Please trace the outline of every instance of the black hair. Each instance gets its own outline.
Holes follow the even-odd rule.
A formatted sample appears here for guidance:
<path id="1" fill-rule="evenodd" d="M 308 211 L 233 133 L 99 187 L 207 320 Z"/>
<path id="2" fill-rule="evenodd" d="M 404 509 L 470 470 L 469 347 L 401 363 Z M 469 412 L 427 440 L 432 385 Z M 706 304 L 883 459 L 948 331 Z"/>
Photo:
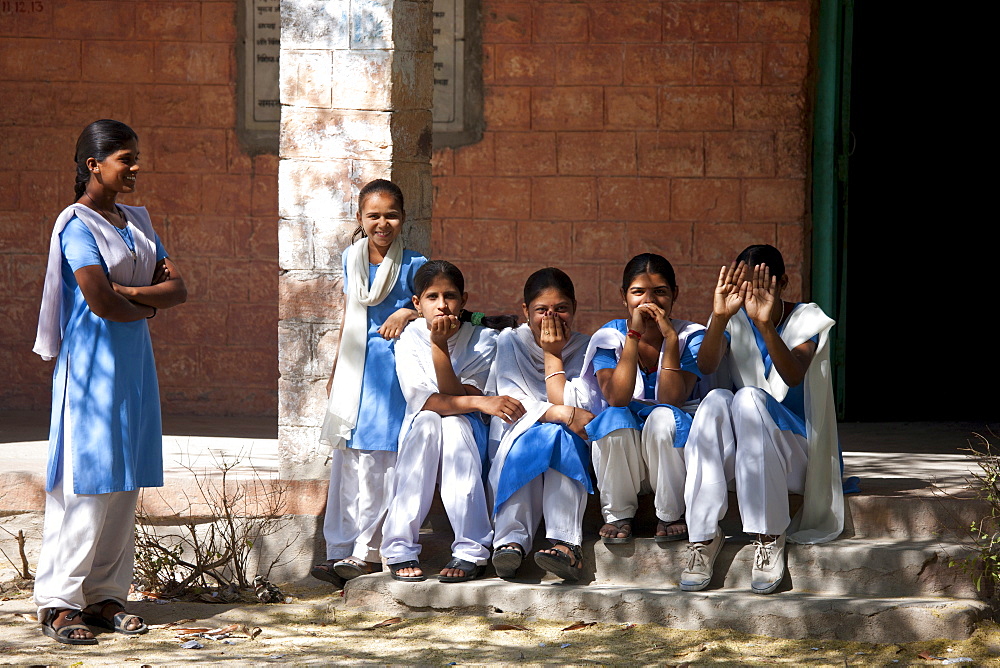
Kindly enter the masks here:
<path id="1" fill-rule="evenodd" d="M 768 244 L 758 244 L 749 246 L 742 251 L 736 259 L 736 263 L 743 262 L 751 269 L 758 264 L 763 264 L 768 267 L 771 275 L 779 279 L 786 273 L 783 258 L 779 250 L 773 246 Z"/>
<path id="2" fill-rule="evenodd" d="M 360 215 L 365 201 L 367 197 L 373 194 L 381 194 L 389 196 L 395 199 L 401 213 L 405 214 L 405 208 L 404 197 L 401 189 L 394 182 L 384 179 L 376 179 L 369 182 L 361 188 L 358 198 L 358 210 Z M 366 236 L 363 227 L 360 223 L 352 235 L 352 242 L 358 239 Z"/>
<path id="3" fill-rule="evenodd" d="M 524 286 L 523 295 L 523 303 L 527 306 L 543 291 L 550 288 L 555 289 L 571 300 L 575 308 L 576 304 L 575 289 L 571 279 L 566 273 L 556 267 L 546 267 L 535 272 L 529 276 Z"/>
<path id="4" fill-rule="evenodd" d="M 119 121 L 108 119 L 100 119 L 88 125 L 82 132 L 77 141 L 74 158 L 76 165 L 75 189 L 76 199 L 80 199 L 84 193 L 91 177 L 91 173 L 86 163 L 89 158 L 93 158 L 100 163 L 110 155 L 126 147 L 129 142 L 138 140 L 137 134 L 127 125 Z"/>
<path id="5" fill-rule="evenodd" d="M 415 294 L 419 298 L 436 277 L 442 276 L 451 281 L 460 293 L 465 293 L 465 283 L 463 273 L 453 264 L 444 260 L 431 260 L 419 268 L 414 278 L 414 286 Z M 499 315 L 491 316 L 462 309 L 458 319 L 463 322 L 468 322 L 498 330 L 517 326 L 518 320 L 517 315 Z"/>
<path id="6" fill-rule="evenodd" d="M 652 253 L 643 253 L 632 258 L 627 264 L 623 272 L 622 291 L 626 292 L 637 276 L 645 273 L 661 275 L 667 282 L 672 290 L 676 291 L 677 287 L 674 270 L 670 262 L 660 255 Z"/>

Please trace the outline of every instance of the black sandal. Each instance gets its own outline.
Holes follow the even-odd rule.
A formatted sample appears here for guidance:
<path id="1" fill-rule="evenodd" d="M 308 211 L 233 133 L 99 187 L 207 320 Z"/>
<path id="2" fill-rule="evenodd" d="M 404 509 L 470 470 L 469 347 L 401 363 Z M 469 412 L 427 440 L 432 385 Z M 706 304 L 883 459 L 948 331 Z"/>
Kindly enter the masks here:
<path id="1" fill-rule="evenodd" d="M 421 568 L 419 561 L 413 560 L 408 561 L 392 564 L 388 564 L 391 576 L 395 580 L 407 582 L 418 582 L 426 580 L 426 574 L 422 574 L 418 576 L 407 576 L 399 575 L 397 571 L 409 568 Z"/>
<path id="2" fill-rule="evenodd" d="M 333 566 L 335 573 L 346 581 L 364 575 L 372 574 L 371 566 L 367 563 L 356 559 L 352 557 L 349 557 L 335 562 Z"/>
<path id="3" fill-rule="evenodd" d="M 54 626 L 54 622 L 62 612 L 69 611 L 63 620 L 70 622 L 83 615 L 81 610 L 63 608 L 59 609 L 53 608 L 47 608 L 41 623 L 44 634 L 60 643 L 71 645 L 95 645 L 99 643 L 96 637 L 86 638 L 72 638 L 72 633 L 81 630 L 91 631 L 86 625 L 81 623 L 74 623 L 64 624 L 58 627 Z"/>
<path id="4" fill-rule="evenodd" d="M 114 599 L 106 599 L 106 600 L 87 606 L 82 612 L 83 621 L 88 625 L 101 628 L 126 635 L 137 635 L 147 633 L 149 629 L 142 618 L 137 615 L 127 613 L 123 605 Z M 113 606 L 119 611 L 112 614 L 110 618 L 105 615 L 105 611 L 109 606 Z M 131 629 L 127 625 L 134 620 L 139 620 L 139 626 Z"/>
<path id="5" fill-rule="evenodd" d="M 623 527 L 628 527 L 627 535 L 625 537 L 609 536 L 602 536 L 602 540 L 604 544 L 625 544 L 632 541 L 632 526 L 635 518 L 624 519 L 606 522 L 605 525 L 609 525 L 614 527 L 618 530 L 617 533 L 625 533 Z"/>
<path id="6" fill-rule="evenodd" d="M 567 581 L 575 581 L 579 580 L 582 570 L 583 555 L 580 546 L 561 541 L 555 541 L 553 547 L 543 551 L 536 552 L 534 557 L 536 564 L 545 570 Z M 569 548 L 569 553 L 556 549 L 557 544 Z"/>
<path id="7" fill-rule="evenodd" d="M 508 543 L 496 548 L 493 554 L 492 562 L 498 577 L 505 579 L 514 577 L 525 556 L 525 552 L 521 545 L 517 543 Z"/>
<path id="8" fill-rule="evenodd" d="M 660 530 L 668 531 L 669 527 L 679 525 L 684 525 L 684 531 L 672 534 L 668 533 L 662 536 L 654 534 L 654 540 L 658 543 L 664 543 L 688 539 L 688 533 L 685 518 L 683 514 L 676 520 L 668 522 L 663 520 L 658 520 L 656 531 L 657 534 Z"/>
<path id="9" fill-rule="evenodd" d="M 439 575 L 439 581 L 443 583 L 451 583 L 464 582 L 482 577 L 486 570 L 485 566 L 475 564 L 468 561 L 453 557 L 441 570 L 456 569 L 463 571 L 463 576 L 449 576 Z"/>
<path id="10" fill-rule="evenodd" d="M 343 589 L 345 582 L 344 578 L 337 574 L 334 569 L 337 560 L 327 560 L 327 561 L 314 565 L 310 570 L 309 574 L 316 579 L 333 584 L 336 589 Z"/>

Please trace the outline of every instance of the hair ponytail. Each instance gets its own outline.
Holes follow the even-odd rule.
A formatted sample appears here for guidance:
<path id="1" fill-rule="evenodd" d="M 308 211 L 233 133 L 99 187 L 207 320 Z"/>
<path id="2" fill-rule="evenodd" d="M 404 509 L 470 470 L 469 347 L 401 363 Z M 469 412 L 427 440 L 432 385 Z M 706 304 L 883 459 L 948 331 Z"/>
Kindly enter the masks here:
<path id="1" fill-rule="evenodd" d="M 463 322 L 469 322 L 474 325 L 481 326 L 496 330 L 501 330 L 509 328 L 517 327 L 519 323 L 518 315 L 512 314 L 488 315 L 482 312 L 471 312 L 463 308 L 458 319 Z"/>

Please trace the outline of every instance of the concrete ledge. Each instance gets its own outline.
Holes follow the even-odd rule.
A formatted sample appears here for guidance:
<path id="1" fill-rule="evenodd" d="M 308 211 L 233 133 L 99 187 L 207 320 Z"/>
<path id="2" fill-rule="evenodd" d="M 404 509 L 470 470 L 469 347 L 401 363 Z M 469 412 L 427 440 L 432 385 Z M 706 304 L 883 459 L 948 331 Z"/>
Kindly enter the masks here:
<path id="1" fill-rule="evenodd" d="M 732 590 L 685 593 L 671 587 L 655 588 L 600 584 L 589 585 L 539 584 L 507 582 L 494 578 L 459 584 L 441 584 L 433 579 L 418 584 L 393 581 L 386 573 L 353 579 L 344 591 L 346 604 L 360 609 L 395 614 L 435 613 L 443 610 L 468 614 L 483 614 L 489 611 L 550 618 L 597 620 L 607 623 L 657 623 L 680 629 L 722 628 L 777 637 L 848 639 L 867 642 L 905 642 L 931 638 L 961 639 L 970 636 L 975 622 L 987 615 L 990 608 L 983 602 L 965 599 L 925 598 L 876 598 L 811 594 L 804 592 L 788 592 L 767 596 Z"/>

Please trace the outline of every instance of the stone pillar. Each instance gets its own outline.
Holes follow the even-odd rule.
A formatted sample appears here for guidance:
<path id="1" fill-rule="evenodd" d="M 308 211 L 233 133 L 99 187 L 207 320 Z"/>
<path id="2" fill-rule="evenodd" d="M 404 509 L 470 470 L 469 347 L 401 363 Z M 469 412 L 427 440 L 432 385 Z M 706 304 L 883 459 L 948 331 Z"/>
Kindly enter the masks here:
<path id="1" fill-rule="evenodd" d="M 388 178 L 403 188 L 407 218 L 402 236 L 408 248 L 427 254 L 430 243 L 433 56 L 432 52 L 432 0 L 281 0 L 280 95 L 282 103 L 279 157 L 279 450 L 281 478 L 299 479 L 328 477 L 317 439 L 326 406 L 326 386 L 338 337 L 343 307 L 341 257 L 356 227 L 357 195 L 362 184 L 376 178 Z"/>

